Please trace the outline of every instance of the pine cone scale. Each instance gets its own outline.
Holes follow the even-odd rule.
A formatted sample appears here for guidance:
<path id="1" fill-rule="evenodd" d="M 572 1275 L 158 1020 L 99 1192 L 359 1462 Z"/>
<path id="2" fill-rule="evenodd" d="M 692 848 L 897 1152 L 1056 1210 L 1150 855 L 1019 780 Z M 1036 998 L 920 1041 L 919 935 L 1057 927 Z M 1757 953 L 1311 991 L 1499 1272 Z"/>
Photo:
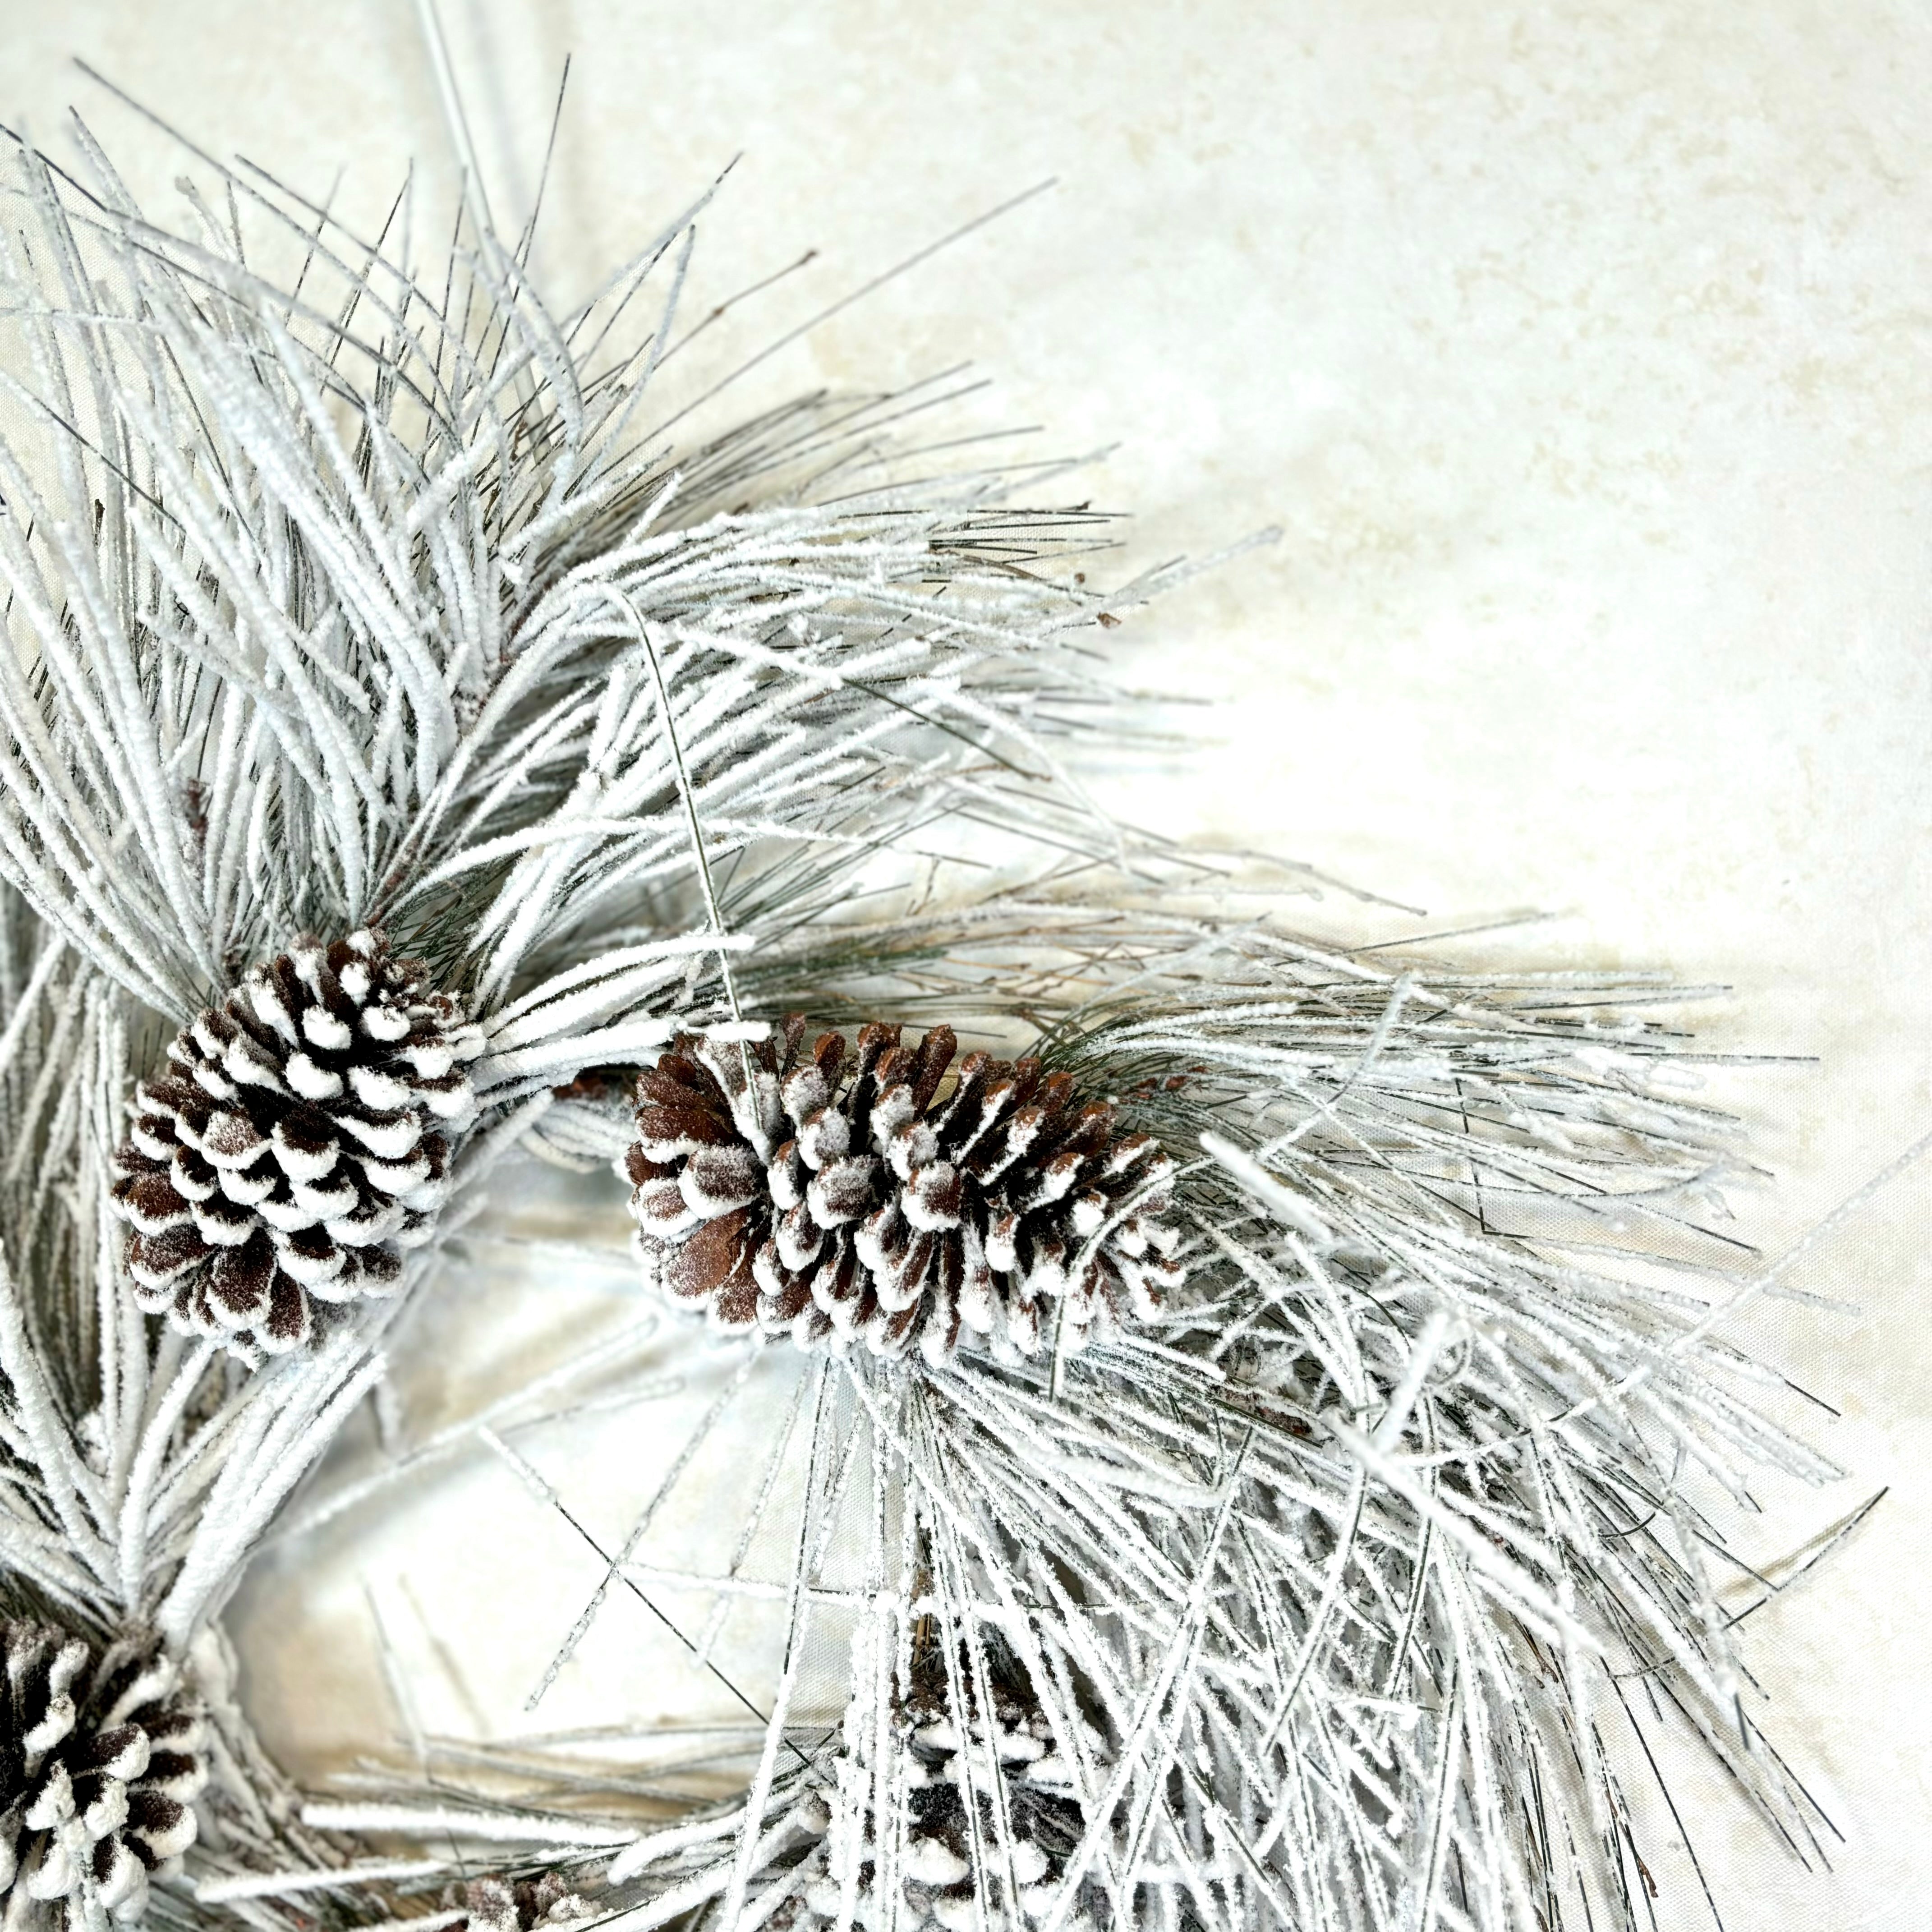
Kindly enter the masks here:
<path id="1" fill-rule="evenodd" d="M 667 1270 L 667 1280 L 674 1293 L 685 1299 L 702 1300 L 716 1294 L 728 1283 L 744 1260 L 742 1235 L 747 1217 L 742 1208 L 715 1220 L 703 1222 L 679 1250 Z"/>

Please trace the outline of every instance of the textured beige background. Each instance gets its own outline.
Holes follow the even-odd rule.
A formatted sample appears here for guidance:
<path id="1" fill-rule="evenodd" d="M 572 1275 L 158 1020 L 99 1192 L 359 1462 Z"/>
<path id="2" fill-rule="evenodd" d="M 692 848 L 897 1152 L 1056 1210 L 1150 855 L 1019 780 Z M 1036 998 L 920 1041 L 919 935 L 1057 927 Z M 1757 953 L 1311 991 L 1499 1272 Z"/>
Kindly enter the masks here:
<path id="1" fill-rule="evenodd" d="M 449 25 L 499 212 L 524 210 L 562 56 L 578 54 L 542 263 L 571 288 L 744 152 L 703 236 L 706 302 L 815 246 L 811 269 L 764 300 L 742 339 L 797 319 L 933 236 L 1049 174 L 1059 188 L 788 352 L 782 382 L 895 380 L 969 358 L 1000 380 L 986 421 L 1046 424 L 1054 451 L 1120 442 L 1094 490 L 1135 514 L 1137 560 L 1206 549 L 1270 521 L 1286 535 L 1118 634 L 1142 674 L 1214 697 L 1217 749 L 1121 792 L 1136 817 L 1289 853 L 1460 924 L 1524 906 L 1564 916 L 1486 954 L 1664 967 L 1736 987 L 1712 1024 L 1720 1044 L 1820 1062 L 1726 1081 L 1783 1178 L 1748 1227 L 1775 1249 L 1931 1125 L 1932 766 L 1932 19 L 1918 5 L 1317 4 L 668 4 L 450 0 Z M 1853 1474 L 1829 1495 L 1766 1497 L 1765 1559 L 1888 1483 L 1891 1495 L 1856 1540 L 1755 1622 L 1753 1654 L 1792 1755 L 1846 1836 L 1835 1877 L 1804 1874 L 1686 1774 L 1694 1833 L 1731 1928 L 1911 1932 L 1932 1923 L 1932 1646 L 1920 1604 L 1932 1569 L 1932 1341 L 1925 1172 L 1903 1180 L 1807 1261 L 1798 1278 L 1859 1312 L 1769 1311 L 1754 1331 L 1772 1358 L 1844 1411 L 1813 1432 Z M 65 104 L 80 104 L 158 205 L 181 160 L 66 64 L 82 53 L 216 151 L 256 157 L 370 218 L 413 155 L 446 182 L 446 150 L 413 14 L 400 0 L 12 2 L 0 43 L 0 112 L 57 144 Z M 316 1762 L 382 1732 L 362 1583 L 422 1670 L 425 1722 L 506 1723 L 584 1580 L 501 1472 L 473 1470 L 395 1523 L 276 1557 L 243 1600 L 244 1635 L 266 1720 L 304 1730 Z M 547 1465 L 620 1521 L 653 1437 L 585 1436 Z M 472 1284 L 476 1308 L 542 1327 L 553 1306 L 611 1320 L 623 1304 L 586 1273 L 535 1303 L 506 1279 Z M 488 1358 L 465 1318 L 412 1372 L 438 1401 Z M 1681 1864 L 1658 1909 L 1666 1928 L 1710 1922 Z M 1307 917 L 1334 930 L 1353 917 L 1331 898 Z M 596 1699 L 560 1681 L 574 1718 Z"/>

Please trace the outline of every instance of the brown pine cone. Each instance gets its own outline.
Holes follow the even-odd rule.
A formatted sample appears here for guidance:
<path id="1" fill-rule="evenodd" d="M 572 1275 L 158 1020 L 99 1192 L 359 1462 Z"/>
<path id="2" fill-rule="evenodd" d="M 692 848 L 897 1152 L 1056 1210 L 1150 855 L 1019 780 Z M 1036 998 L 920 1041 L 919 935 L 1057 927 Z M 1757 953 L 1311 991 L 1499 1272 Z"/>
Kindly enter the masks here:
<path id="1" fill-rule="evenodd" d="M 310 938 L 250 974 L 218 1008 L 206 1011 L 169 1046 L 167 1072 L 136 1088 L 135 1124 L 115 1157 L 114 1205 L 132 1226 L 126 1256 L 138 1302 L 183 1329 L 280 1354 L 308 1341 L 316 1325 L 314 1305 L 389 1293 L 401 1277 L 401 1251 L 428 1240 L 446 1189 L 452 1139 L 475 1116 L 466 1066 L 482 1043 L 454 997 L 424 989 L 424 967 L 393 957 L 384 934 L 366 930 L 327 945 Z"/>
<path id="2" fill-rule="evenodd" d="M 191 1802 L 206 1782 L 204 1722 L 195 1704 L 178 1689 L 176 1667 L 148 1641 L 123 1640 L 98 1656 L 90 1643 L 44 1625 L 12 1621 L 0 1625 L 5 1670 L 0 1689 L 0 1894 L 8 1928 L 52 1926 L 57 1904 L 71 1929 L 99 1923 L 102 1912 L 120 1924 L 136 1922 L 146 1910 L 151 1877 L 175 1876 L 196 1830 Z"/>
<path id="3" fill-rule="evenodd" d="M 544 1932 L 544 1928 L 568 1925 L 591 1916 L 592 1907 L 554 1871 L 531 1882 L 489 1876 L 450 1889 L 449 1904 L 466 1915 L 450 1928 L 450 1932 Z"/>
<path id="4" fill-rule="evenodd" d="M 850 1885 L 856 1924 L 902 1926 L 908 1932 L 964 1932 L 977 1924 L 1030 1924 L 1052 1909 L 1088 1825 L 1076 1770 L 1056 1750 L 1052 1726 L 1023 1670 L 1011 1658 L 987 1660 L 994 1720 L 989 1728 L 978 1711 L 970 1658 L 962 1651 L 958 1668 L 968 1718 L 962 1737 L 940 1654 L 932 1651 L 915 1663 L 914 1694 L 894 1712 L 894 1726 L 907 1760 L 903 1834 L 892 1860 L 900 1882 L 897 1904 L 882 1896 L 876 1820 L 866 1802 L 875 1786 L 872 1776 L 840 1776 L 824 1790 L 822 1841 L 806 1854 L 805 1874 L 789 1920 L 773 1920 L 796 1932 L 837 1921 Z M 854 1706 L 849 1713 L 842 1755 L 869 1774 L 878 1768 L 864 1762 L 868 1716 Z M 1072 1924 L 1093 1924 L 1088 1908 L 1101 1903 L 1096 1882 L 1083 1881 Z M 1083 1744 L 1097 1765 L 1108 1762 L 1105 1741 L 1084 1722 L 1076 1720 Z M 1004 1831 L 987 1781 L 995 1768 L 1003 1786 Z M 971 1786 L 962 1754 L 970 1743 Z M 1008 1879 L 1015 1887 L 1014 1910 L 1008 1908 Z"/>
<path id="5" fill-rule="evenodd" d="M 738 1046 L 682 1037 L 639 1082 L 636 1141 L 627 1159 L 640 1243 L 674 1296 L 705 1304 L 722 1327 L 778 1332 L 842 1349 L 856 1337 L 878 1354 L 902 1355 L 916 1344 L 936 1364 L 970 1330 L 1003 1359 L 1032 1355 L 1057 1344 L 1047 1304 L 1060 1305 L 1070 1349 L 1114 1323 L 1154 1313 L 1159 1292 L 1179 1283 L 1176 1231 L 1164 1220 L 1173 1163 L 1146 1135 L 1118 1136 L 1112 1106 L 1079 1102 L 1071 1078 L 1026 1058 L 1011 1065 L 976 1052 L 963 1060 L 947 1097 L 938 1098 L 957 1045 L 950 1028 L 934 1028 L 916 1048 L 901 1045 L 898 1026 L 866 1025 L 852 1057 L 842 1035 L 827 1033 L 801 1058 L 803 1019 L 793 1016 L 777 1038 L 749 1049 L 751 1082 Z"/>

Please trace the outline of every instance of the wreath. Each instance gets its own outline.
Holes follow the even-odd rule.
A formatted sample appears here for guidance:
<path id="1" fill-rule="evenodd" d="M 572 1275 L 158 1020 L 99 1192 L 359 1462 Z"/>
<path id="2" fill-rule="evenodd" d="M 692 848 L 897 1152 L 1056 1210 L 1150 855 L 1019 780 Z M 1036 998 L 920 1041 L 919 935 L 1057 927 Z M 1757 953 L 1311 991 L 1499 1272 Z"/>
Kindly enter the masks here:
<path id="1" fill-rule="evenodd" d="M 150 220 L 84 130 L 85 178 L 15 145 L 3 265 L 20 373 L 0 460 L 0 1563 L 4 1587 L 0 1869 L 7 1930 L 179 1925 L 963 1928 L 1516 1927 L 1640 1922 L 1651 1886 L 1612 1716 L 1698 1736 L 1777 1829 L 1802 1842 L 1817 1814 L 1766 1736 L 1711 1576 L 1748 1470 L 1832 1473 L 1753 1407 L 1757 1372 L 1717 1330 L 1766 1282 L 1707 1234 L 1742 1145 L 1688 1078 L 1682 992 L 1646 976 L 1457 973 L 1418 952 L 1336 950 L 1283 923 L 1282 883 L 1115 824 L 1081 790 L 1080 758 L 1139 729 L 1108 668 L 1108 633 L 1183 573 L 1099 587 L 1107 523 L 1040 469 L 939 460 L 905 426 L 933 394 L 808 395 L 704 439 L 661 398 L 694 210 L 562 312 L 476 205 L 433 272 L 407 234 L 361 238 L 257 172 L 228 169 L 182 232 Z M 221 1622 L 243 1568 L 350 1417 L 382 1388 L 398 1315 L 464 1265 L 462 1231 L 526 1154 L 614 1175 L 662 1318 L 736 1386 L 776 1362 L 794 1379 L 752 1516 L 784 1520 L 784 1663 L 711 1795 L 508 1753 L 326 1796 L 296 1791 L 254 1736 Z M 309 1507 L 338 1514 L 434 1456 L 480 1444 L 562 1507 L 490 1411 Z M 829 1714 L 806 1693 L 806 1659 L 832 1654 L 842 1688 Z M 544 1382 L 632 1372 L 602 1342 Z M 598 1556 L 640 1594 L 635 1540 Z"/>

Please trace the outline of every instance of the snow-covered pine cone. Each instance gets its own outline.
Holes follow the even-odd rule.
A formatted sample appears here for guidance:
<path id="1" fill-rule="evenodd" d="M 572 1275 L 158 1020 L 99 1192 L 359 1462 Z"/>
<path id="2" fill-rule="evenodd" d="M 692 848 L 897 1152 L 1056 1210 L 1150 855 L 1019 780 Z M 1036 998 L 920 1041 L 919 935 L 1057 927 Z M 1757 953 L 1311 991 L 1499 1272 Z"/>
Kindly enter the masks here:
<path id="1" fill-rule="evenodd" d="M 916 1690 L 892 1719 L 910 1773 L 896 1858 L 901 1896 L 897 1911 L 880 1893 L 877 1821 L 868 1811 L 878 1787 L 861 1756 L 866 1724 L 856 1707 L 848 1714 L 844 1754 L 852 1766 L 825 1794 L 825 1834 L 807 1856 L 813 1870 L 801 1885 L 786 1932 L 836 1921 L 850 1879 L 856 1925 L 893 1932 L 964 1932 L 981 1924 L 1018 1928 L 1051 1911 L 1088 1824 L 1076 1769 L 1055 1748 L 1052 1726 L 1022 1669 L 988 1661 L 993 1715 L 992 1758 L 1004 1785 L 1004 1838 L 986 1784 L 988 1729 L 979 1715 L 968 1658 L 961 1654 L 961 1679 L 970 1716 L 965 1740 L 954 1719 L 941 1658 L 931 1652 L 916 1667 Z M 1067 1928 L 1091 1928 L 1098 1889 L 1091 1877 L 1083 1881 Z M 1106 1762 L 1104 1739 L 1081 1720 L 1082 1742 L 1097 1765 Z M 974 1784 L 969 1792 L 961 1760 L 963 1742 L 971 1744 Z M 977 1906 L 973 1874 L 976 1835 L 981 1866 Z M 1016 1892 L 1017 1912 L 1007 1907 L 1008 1874 Z M 978 1814 L 976 1834 L 967 1817 L 969 1795 Z"/>
<path id="2" fill-rule="evenodd" d="M 71 1932 L 99 1922 L 101 1912 L 121 1924 L 138 1921 L 146 1908 L 150 1877 L 174 1876 L 196 1833 L 192 1802 L 206 1780 L 203 1720 L 196 1705 L 178 1687 L 177 1668 L 149 1642 L 119 1641 L 98 1654 L 87 1641 L 32 1622 L 0 1624 L 5 1678 L 0 1685 L 0 1893 L 8 1932 L 51 1924 L 58 1904 Z"/>
<path id="3" fill-rule="evenodd" d="M 705 1305 L 722 1327 L 763 1330 L 842 1348 L 856 1337 L 878 1354 L 902 1355 L 915 1345 L 936 1364 L 970 1330 L 1003 1359 L 1074 1348 L 1114 1324 L 1154 1313 L 1159 1294 L 1182 1279 L 1167 1208 L 1173 1164 L 1149 1136 L 1118 1134 L 1112 1106 L 1082 1101 L 1070 1078 L 1025 1058 L 1011 1065 L 977 1052 L 966 1056 L 945 1099 L 938 1097 L 957 1047 L 952 1030 L 942 1024 L 907 1047 L 898 1026 L 866 1024 L 851 1055 L 842 1035 L 827 1032 L 802 1057 L 802 1018 L 792 1016 L 776 1037 L 750 1048 L 686 1036 L 640 1078 L 636 1140 L 627 1158 L 640 1242 L 674 1296 Z"/>
<path id="4" fill-rule="evenodd" d="M 446 1190 L 452 1138 L 474 1118 L 475 1104 L 466 1065 L 482 1045 L 457 998 L 425 988 L 422 963 L 395 958 L 383 934 L 364 929 L 330 944 L 308 938 L 250 973 L 218 1007 L 206 1010 L 168 1047 L 168 1070 L 136 1088 L 134 1128 L 115 1158 L 114 1204 L 131 1227 L 126 1259 L 140 1303 L 184 1330 L 284 1353 L 309 1340 L 316 1327 L 315 1305 L 389 1293 L 401 1276 L 401 1251 L 427 1240 Z"/>
<path id="5" fill-rule="evenodd" d="M 545 1932 L 545 1928 L 568 1925 L 591 1916 L 592 1906 L 552 1871 L 533 1881 L 491 1877 L 469 1882 L 449 1892 L 449 1905 L 467 1915 L 450 1928 L 450 1932 Z"/>

